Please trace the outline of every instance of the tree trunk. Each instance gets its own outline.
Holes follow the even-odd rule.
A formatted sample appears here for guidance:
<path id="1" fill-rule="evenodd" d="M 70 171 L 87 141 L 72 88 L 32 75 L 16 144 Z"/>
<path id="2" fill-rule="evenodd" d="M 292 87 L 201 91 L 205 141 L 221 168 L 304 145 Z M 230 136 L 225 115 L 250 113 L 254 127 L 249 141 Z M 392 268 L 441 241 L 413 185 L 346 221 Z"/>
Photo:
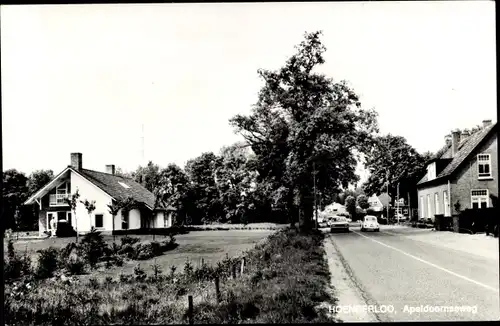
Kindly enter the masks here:
<path id="1" fill-rule="evenodd" d="M 312 220 L 314 211 L 313 202 L 313 197 L 311 193 L 311 189 L 308 189 L 307 186 L 300 188 L 299 199 L 299 228 L 301 232 L 306 232 L 312 229 Z"/>

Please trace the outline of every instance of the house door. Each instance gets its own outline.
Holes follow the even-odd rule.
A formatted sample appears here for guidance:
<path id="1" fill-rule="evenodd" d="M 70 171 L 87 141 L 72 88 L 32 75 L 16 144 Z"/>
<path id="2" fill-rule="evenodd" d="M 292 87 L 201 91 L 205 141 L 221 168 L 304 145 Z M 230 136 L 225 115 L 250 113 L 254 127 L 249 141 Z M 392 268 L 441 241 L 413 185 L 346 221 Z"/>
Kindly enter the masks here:
<path id="1" fill-rule="evenodd" d="M 46 219 L 47 230 L 50 231 L 55 231 L 57 227 L 57 217 L 56 213 L 52 212 L 47 212 Z"/>

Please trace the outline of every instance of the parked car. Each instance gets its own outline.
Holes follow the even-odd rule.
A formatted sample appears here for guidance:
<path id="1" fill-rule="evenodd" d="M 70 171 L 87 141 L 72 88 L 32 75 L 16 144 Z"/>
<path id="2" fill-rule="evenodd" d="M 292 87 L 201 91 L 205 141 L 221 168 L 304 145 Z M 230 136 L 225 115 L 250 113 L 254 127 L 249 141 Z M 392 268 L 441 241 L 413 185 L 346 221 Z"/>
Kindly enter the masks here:
<path id="1" fill-rule="evenodd" d="M 368 230 L 372 230 L 379 233 L 380 227 L 376 217 L 372 215 L 367 215 L 365 217 L 361 227 L 361 231 L 363 232 Z"/>
<path id="2" fill-rule="evenodd" d="M 345 217 L 339 216 L 333 216 L 330 222 L 330 231 L 333 232 L 337 231 L 338 230 L 346 232 L 349 232 L 349 223 Z"/>
<path id="3" fill-rule="evenodd" d="M 399 219 L 400 223 L 402 221 L 406 221 L 407 219 L 407 217 L 402 214 L 396 214 L 394 217 L 397 222 Z"/>
<path id="4" fill-rule="evenodd" d="M 351 223 L 352 221 L 352 219 L 350 218 L 346 218 L 347 222 Z"/>

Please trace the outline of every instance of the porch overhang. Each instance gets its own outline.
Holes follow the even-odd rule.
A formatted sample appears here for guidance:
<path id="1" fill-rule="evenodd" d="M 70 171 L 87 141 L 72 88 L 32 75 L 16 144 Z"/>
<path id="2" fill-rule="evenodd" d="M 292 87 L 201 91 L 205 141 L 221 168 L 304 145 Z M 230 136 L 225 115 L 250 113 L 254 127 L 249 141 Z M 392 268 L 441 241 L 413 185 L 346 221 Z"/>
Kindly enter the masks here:
<path id="1" fill-rule="evenodd" d="M 65 169 L 55 177 L 47 184 L 39 190 L 24 202 L 23 205 L 31 205 L 36 203 L 37 204 L 41 205 L 41 198 L 47 194 L 48 193 L 55 187 L 62 183 L 63 181 L 62 179 L 70 169 L 69 167 Z"/>

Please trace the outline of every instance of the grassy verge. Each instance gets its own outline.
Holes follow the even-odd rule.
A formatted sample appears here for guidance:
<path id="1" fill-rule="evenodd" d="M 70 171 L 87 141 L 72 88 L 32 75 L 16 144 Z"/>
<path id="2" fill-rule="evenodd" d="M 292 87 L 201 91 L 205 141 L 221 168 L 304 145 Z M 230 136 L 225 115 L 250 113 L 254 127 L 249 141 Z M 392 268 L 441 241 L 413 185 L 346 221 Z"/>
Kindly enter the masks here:
<path id="1" fill-rule="evenodd" d="M 335 299 L 326 291 L 330 278 L 327 262 L 324 258 L 324 250 L 322 246 L 323 235 L 318 232 L 307 234 L 300 234 L 294 230 L 287 229 L 270 236 L 267 242 L 246 253 L 247 268 L 244 275 L 223 285 L 222 289 L 223 295 L 222 302 L 218 304 L 214 301 L 201 303 L 194 308 L 194 323 L 286 323 L 309 322 L 333 322 L 327 316 L 327 310 L 317 308 L 321 303 L 328 302 L 334 305 Z"/>
<path id="2" fill-rule="evenodd" d="M 264 323 L 329 322 L 327 311 L 316 308 L 323 302 L 335 303 L 326 290 L 329 282 L 329 272 L 322 245 L 323 236 L 319 233 L 302 235 L 293 230 L 282 230 L 272 235 L 265 241 L 245 253 L 245 267 L 242 275 L 238 268 L 236 279 L 231 277 L 233 266 L 240 266 L 240 260 L 228 258 L 218 262 L 216 266 L 202 265 L 197 268 L 187 262 L 182 273 L 179 269 L 163 270 L 155 268 L 152 274 L 138 268 L 131 274 L 122 274 L 118 277 L 109 277 L 101 281 L 94 278 L 84 280 L 77 278 L 35 280 L 29 277 L 13 284 L 6 285 L 4 316 L 6 324 L 13 325 L 39 324 L 46 325 L 55 323 L 70 324 L 175 324 L 188 322 L 187 296 L 192 295 L 194 299 L 193 319 L 195 323 Z M 220 280 L 220 301 L 217 300 L 214 283 L 215 277 Z"/>

